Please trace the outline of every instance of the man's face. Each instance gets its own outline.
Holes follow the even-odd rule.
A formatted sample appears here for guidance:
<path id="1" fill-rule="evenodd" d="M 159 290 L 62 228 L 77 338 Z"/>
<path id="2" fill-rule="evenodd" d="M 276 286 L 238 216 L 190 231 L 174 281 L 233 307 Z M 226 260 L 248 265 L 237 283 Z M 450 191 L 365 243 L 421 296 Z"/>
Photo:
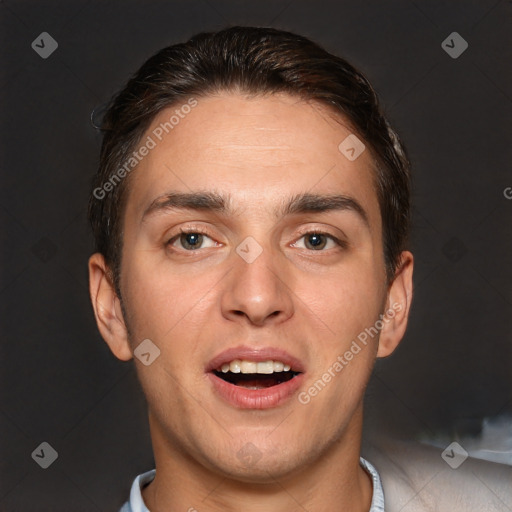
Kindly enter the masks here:
<path id="1" fill-rule="evenodd" d="M 150 134 L 157 144 L 132 173 L 125 214 L 121 289 L 132 350 L 149 338 L 162 353 L 149 367 L 137 362 L 138 375 L 148 400 L 153 439 L 220 473 L 253 480 L 288 474 L 325 453 L 360 418 L 361 400 L 377 351 L 378 335 L 372 339 L 316 393 L 307 392 L 367 328 L 373 326 L 388 306 L 380 211 L 374 187 L 369 150 L 351 162 L 337 147 L 352 131 L 334 120 L 324 108 L 284 95 L 250 99 L 228 94 L 198 99 L 198 104 L 160 141 L 151 133 L 163 122 L 167 122 L 178 106 L 159 112 L 142 141 Z M 163 204 L 169 194 L 217 194 L 225 199 L 224 208 L 186 208 Z M 345 197 L 335 209 L 312 208 L 313 201 L 295 201 L 288 212 L 284 211 L 289 202 L 304 195 Z M 245 376 L 237 372 L 237 359 L 252 374 L 258 362 L 272 360 L 278 364 L 260 366 L 258 370 L 276 373 Z M 278 384 L 295 374 L 279 372 L 283 362 L 298 373 L 291 380 Z"/>

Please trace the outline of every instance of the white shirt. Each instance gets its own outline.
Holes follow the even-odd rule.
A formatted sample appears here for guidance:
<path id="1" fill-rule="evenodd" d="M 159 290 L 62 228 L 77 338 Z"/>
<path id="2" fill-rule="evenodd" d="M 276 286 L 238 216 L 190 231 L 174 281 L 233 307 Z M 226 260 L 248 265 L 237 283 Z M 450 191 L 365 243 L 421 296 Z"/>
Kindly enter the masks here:
<path id="1" fill-rule="evenodd" d="M 156 468 L 137 476 L 134 480 L 131 488 L 129 501 L 123 505 L 119 512 L 150 512 L 146 506 L 142 498 L 141 489 L 155 478 L 156 472 Z M 371 476 L 373 484 L 373 495 L 369 512 L 385 512 L 384 507 L 384 496 L 380 477 L 376 469 L 367 461 L 360 456 L 360 464 L 368 473 Z"/>

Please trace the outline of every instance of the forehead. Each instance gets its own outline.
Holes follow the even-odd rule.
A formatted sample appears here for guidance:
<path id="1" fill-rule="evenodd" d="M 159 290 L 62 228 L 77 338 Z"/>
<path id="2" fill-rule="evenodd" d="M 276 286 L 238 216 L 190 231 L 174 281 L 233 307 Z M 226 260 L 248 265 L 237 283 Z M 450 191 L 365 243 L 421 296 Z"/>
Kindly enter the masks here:
<path id="1" fill-rule="evenodd" d="M 154 119 L 142 139 L 141 144 L 151 139 L 152 148 L 140 162 L 130 178 L 128 208 L 139 215 L 157 197 L 170 191 L 189 192 L 200 190 L 213 190 L 228 193 L 239 210 L 275 211 L 275 205 L 283 200 L 283 195 L 290 196 L 302 193 L 347 194 L 356 197 L 365 207 L 373 223 L 381 223 L 374 185 L 373 164 L 370 152 L 366 149 L 353 161 L 342 151 L 348 143 L 353 145 L 353 130 L 348 123 L 325 106 L 283 94 L 249 98 L 233 93 L 224 93 L 220 95 L 196 98 L 197 104 L 191 108 L 183 108 L 187 101 L 162 110 Z"/>

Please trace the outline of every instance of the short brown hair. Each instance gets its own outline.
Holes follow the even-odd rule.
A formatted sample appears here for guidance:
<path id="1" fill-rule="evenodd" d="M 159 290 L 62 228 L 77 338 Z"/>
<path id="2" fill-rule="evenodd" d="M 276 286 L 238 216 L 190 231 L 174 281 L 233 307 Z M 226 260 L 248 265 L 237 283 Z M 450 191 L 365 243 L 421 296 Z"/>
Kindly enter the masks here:
<path id="1" fill-rule="evenodd" d="M 103 139 L 98 170 L 93 180 L 93 190 L 89 203 L 89 218 L 95 239 L 96 251 L 104 254 L 116 291 L 120 294 L 119 284 L 123 233 L 122 218 L 124 213 L 128 178 L 123 179 L 105 197 L 99 198 L 94 192 L 112 177 L 136 148 L 155 116 L 162 110 L 186 100 L 224 91 L 235 91 L 251 95 L 287 93 L 305 100 L 313 100 L 332 108 L 351 124 L 356 133 L 370 149 L 375 161 L 375 182 L 383 226 L 384 258 L 388 280 L 392 280 L 397 268 L 401 251 L 406 247 L 409 228 L 410 206 L 410 164 L 401 141 L 384 116 L 374 90 L 366 78 L 345 60 L 329 53 L 309 39 L 292 33 L 270 28 L 241 27 L 235 26 L 213 33 L 200 33 L 184 43 L 166 47 L 147 60 L 121 91 L 111 99 L 101 124 Z"/>

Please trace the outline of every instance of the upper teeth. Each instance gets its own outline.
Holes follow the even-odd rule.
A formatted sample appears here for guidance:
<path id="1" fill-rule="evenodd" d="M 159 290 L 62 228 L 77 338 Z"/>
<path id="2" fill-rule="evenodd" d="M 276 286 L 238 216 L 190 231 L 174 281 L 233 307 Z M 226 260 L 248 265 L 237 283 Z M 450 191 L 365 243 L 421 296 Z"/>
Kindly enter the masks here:
<path id="1" fill-rule="evenodd" d="M 224 364 L 216 371 L 220 371 L 223 373 L 227 373 L 227 372 L 248 374 L 252 373 L 265 374 L 270 374 L 277 372 L 289 371 L 291 367 L 290 366 L 279 361 L 272 361 L 272 360 L 261 362 L 256 362 L 245 360 L 234 360 L 229 363 Z"/>

